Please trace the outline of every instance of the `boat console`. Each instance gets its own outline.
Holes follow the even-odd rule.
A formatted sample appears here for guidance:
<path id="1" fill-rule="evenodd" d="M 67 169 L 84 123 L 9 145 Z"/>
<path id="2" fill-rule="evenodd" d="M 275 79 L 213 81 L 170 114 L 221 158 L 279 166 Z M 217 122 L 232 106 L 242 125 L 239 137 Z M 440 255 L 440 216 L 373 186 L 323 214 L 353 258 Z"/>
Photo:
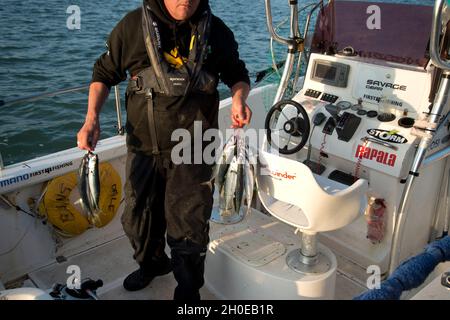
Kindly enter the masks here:
<path id="1" fill-rule="evenodd" d="M 429 228 L 436 219 L 434 212 L 439 201 L 440 183 L 445 165 L 445 161 L 422 167 L 420 171 L 413 170 L 417 152 L 423 138 L 432 133 L 434 137 L 425 150 L 427 156 L 449 147 L 448 106 L 444 106 L 446 117 L 440 117 L 430 126 L 433 104 L 439 88 L 433 86 L 439 76 L 427 57 L 429 30 L 421 27 L 432 19 L 432 8 L 389 4 L 337 1 L 321 9 L 311 45 L 312 54 L 306 55 L 308 65 L 302 89 L 290 99 L 279 101 L 269 112 L 266 122 L 268 141 L 272 151 L 305 164 L 315 176 L 318 181 L 331 180 L 349 187 L 361 178 L 368 182 L 368 201 L 365 213 L 349 225 L 341 229 L 320 234 L 320 242 L 364 268 L 373 265 L 379 266 L 382 273 L 388 272 L 395 220 L 404 206 L 405 192 L 413 192 L 408 206 L 409 216 L 404 227 L 408 238 L 402 240 L 400 259 L 409 256 L 428 242 Z M 383 28 L 369 27 L 367 9 L 368 4 L 383 11 Z M 406 186 L 406 182 L 411 175 L 420 177 L 412 189 Z M 394 41 L 392 32 L 395 28 L 398 40 Z"/>
<path id="2" fill-rule="evenodd" d="M 383 210 L 382 216 L 370 218 L 371 206 L 367 207 L 366 215 L 341 230 L 334 231 L 321 235 L 324 243 L 348 256 L 362 266 L 379 265 L 383 273 L 387 271 L 391 242 L 390 238 L 405 182 L 410 170 L 418 143 L 424 132 L 419 130 L 430 111 L 429 95 L 432 81 L 432 73 L 422 68 L 399 68 L 395 66 L 369 63 L 363 59 L 341 55 L 332 56 L 315 53 L 311 54 L 303 88 L 290 102 L 280 102 L 280 114 L 276 117 L 271 140 L 277 140 L 279 151 L 305 164 L 317 175 L 350 186 L 361 177 L 369 182 L 368 198 L 371 204 L 382 204 Z M 404 253 L 427 241 L 428 231 L 421 226 L 432 224 L 434 207 L 438 201 L 439 185 L 430 182 L 440 179 L 441 165 L 431 166 L 423 170 L 416 191 L 411 210 L 415 216 L 408 228 L 417 230 L 407 233 L 415 236 L 405 242 Z M 301 105 L 307 113 L 307 117 L 300 115 L 301 121 L 310 121 L 309 141 L 300 152 L 288 152 L 300 144 L 307 132 L 296 135 L 289 131 L 288 121 L 299 117 L 294 102 Z M 429 154 L 448 146 L 448 120 L 441 123 L 440 138 L 435 139 L 429 149 Z M 427 188 L 426 198 L 421 188 Z M 372 221 L 377 218 L 383 220 L 376 223 Z M 274 123 L 272 118 L 267 124 Z"/>
<path id="3" fill-rule="evenodd" d="M 278 292 L 296 291 L 300 298 L 333 298 L 338 268 L 347 272 L 366 287 L 367 270 L 378 270 L 378 275 L 388 275 L 402 261 L 421 251 L 432 238 L 430 230 L 442 230 L 446 214 L 441 187 L 448 183 L 450 133 L 448 96 L 450 88 L 450 66 L 429 57 L 440 47 L 430 42 L 430 31 L 425 25 L 432 25 L 431 39 L 441 32 L 442 21 L 434 22 L 440 11 L 433 16 L 431 7 L 411 5 L 348 1 L 332 1 L 322 8 L 320 3 L 311 10 L 321 8 L 312 38 L 305 31 L 304 42 L 311 47 L 302 53 L 301 38 L 296 24 L 291 26 L 291 38 L 281 38 L 272 27 L 270 0 L 266 0 L 268 27 L 273 39 L 288 46 L 288 55 L 273 105 L 266 115 L 265 124 L 266 139 L 259 151 L 259 170 L 257 180 L 259 200 L 267 213 L 286 225 L 293 226 L 298 238 L 294 240 L 288 229 L 267 232 L 279 224 L 268 223 L 255 226 L 259 217 L 249 217 L 245 228 L 231 227 L 217 233 L 210 264 L 215 269 L 220 269 L 226 256 L 237 256 L 236 251 L 246 250 L 245 259 L 234 259 L 226 267 L 242 270 L 246 276 L 229 283 L 207 272 L 209 282 L 230 292 L 238 292 L 244 297 L 255 296 L 244 289 L 251 283 L 259 283 Z M 296 51 L 308 62 L 302 88 L 291 97 L 286 94 L 293 71 Z M 231 230 L 248 235 L 248 239 L 237 243 L 231 235 Z M 382 11 L 382 28 L 377 25 L 377 11 Z M 291 2 L 292 19 L 296 19 L 295 8 L 296 2 Z M 273 271 L 282 267 L 283 273 Z"/>

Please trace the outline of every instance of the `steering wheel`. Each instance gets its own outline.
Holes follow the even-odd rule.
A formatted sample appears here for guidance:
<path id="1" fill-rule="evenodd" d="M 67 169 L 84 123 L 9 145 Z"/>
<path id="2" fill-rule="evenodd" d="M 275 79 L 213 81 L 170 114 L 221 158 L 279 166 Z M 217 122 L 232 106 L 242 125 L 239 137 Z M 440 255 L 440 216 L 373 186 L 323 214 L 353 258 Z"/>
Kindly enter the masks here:
<path id="1" fill-rule="evenodd" d="M 301 104 L 292 100 L 281 100 L 270 109 L 265 120 L 265 125 L 267 140 L 271 146 L 277 148 L 281 154 L 293 154 L 301 150 L 307 142 L 310 132 L 310 121 L 307 113 Z M 280 138 L 288 139 L 286 145 L 282 147 L 276 145 L 272 138 L 275 133 Z M 290 149 L 288 148 L 291 143 L 295 146 Z M 274 123 L 276 127 L 272 127 Z M 292 141 L 292 137 L 294 137 L 294 141 Z"/>

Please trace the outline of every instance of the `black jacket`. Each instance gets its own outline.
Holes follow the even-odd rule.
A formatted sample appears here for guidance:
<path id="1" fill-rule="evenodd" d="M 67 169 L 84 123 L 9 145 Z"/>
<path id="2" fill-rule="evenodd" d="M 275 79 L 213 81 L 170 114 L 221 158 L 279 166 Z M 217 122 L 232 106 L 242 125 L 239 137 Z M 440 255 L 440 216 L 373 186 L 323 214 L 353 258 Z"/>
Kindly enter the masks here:
<path id="1" fill-rule="evenodd" d="M 110 35 L 108 42 L 108 51 L 97 60 L 94 66 L 92 82 L 101 82 L 110 87 L 126 80 L 127 74 L 132 77 L 145 68 L 149 67 L 150 63 L 144 43 L 141 24 L 142 14 L 142 9 L 138 8 L 125 16 L 116 26 Z M 204 129 L 213 127 L 217 129 L 217 119 L 219 99 L 217 90 L 211 95 L 191 93 L 187 99 L 177 97 L 155 96 L 154 105 L 158 143 L 161 150 L 170 150 L 176 143 L 170 141 L 173 130 L 180 128 L 192 129 L 193 122 L 200 119 L 204 124 Z M 210 49 L 203 68 L 209 72 L 216 75 L 230 88 L 239 81 L 250 83 L 247 70 L 243 61 L 239 59 L 238 46 L 230 29 L 217 17 L 213 15 L 209 40 Z M 196 13 L 189 21 L 181 23 L 176 21 L 169 16 L 161 0 L 146 0 L 147 3 L 163 26 L 160 31 L 163 50 L 167 52 L 178 46 L 181 56 L 188 56 L 191 28 L 189 23 L 195 23 L 198 17 Z M 127 96 L 127 141 L 130 148 L 135 151 L 151 152 L 151 145 L 147 117 L 147 106 L 144 98 L 140 95 Z M 207 0 L 201 0 L 197 13 L 204 7 L 209 5 Z"/>

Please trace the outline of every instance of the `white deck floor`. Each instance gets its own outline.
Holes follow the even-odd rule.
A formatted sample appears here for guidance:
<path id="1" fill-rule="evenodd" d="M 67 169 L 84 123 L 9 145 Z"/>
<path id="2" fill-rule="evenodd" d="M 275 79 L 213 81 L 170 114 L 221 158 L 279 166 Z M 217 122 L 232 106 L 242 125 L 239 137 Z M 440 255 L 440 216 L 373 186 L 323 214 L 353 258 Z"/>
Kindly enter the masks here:
<path id="1" fill-rule="evenodd" d="M 122 285 L 124 278 L 130 273 L 138 268 L 138 266 L 132 257 L 133 253 L 131 246 L 127 237 L 123 236 L 102 246 L 97 247 L 69 258 L 64 263 L 54 264 L 32 273 L 28 275 L 38 288 L 50 288 L 56 283 L 61 283 L 61 279 L 65 279 L 69 276 L 66 272 L 68 266 L 73 265 L 80 266 L 82 279 L 88 277 L 94 280 L 102 279 L 104 285 L 96 291 L 100 299 L 113 300 L 171 300 L 176 283 L 172 273 L 156 278 L 151 282 L 149 286 L 142 290 L 134 292 L 130 292 L 125 290 Z M 202 299 L 215 299 L 204 286 L 201 291 Z"/>
<path id="2" fill-rule="evenodd" d="M 43 289 L 51 288 L 56 283 L 60 283 L 69 276 L 66 272 L 68 266 L 73 265 L 79 266 L 82 272 L 81 277 L 83 279 L 88 277 L 94 280 L 101 279 L 104 284 L 97 292 L 100 299 L 113 300 L 171 300 L 176 283 L 172 273 L 154 279 L 149 286 L 142 290 L 134 292 L 128 292 L 122 286 L 122 282 L 127 275 L 138 268 L 132 257 L 133 252 L 127 237 L 123 236 L 101 246 L 96 247 L 76 255 L 70 257 L 66 257 L 67 261 L 60 263 L 56 263 L 29 274 L 29 277 L 36 286 Z M 336 299 L 344 300 L 352 298 L 365 290 L 356 279 L 352 279 L 342 272 L 338 271 L 336 287 Z M 201 290 L 201 296 L 203 300 L 216 300 L 217 298 L 204 286 Z M 338 256 L 338 265 L 343 265 L 347 264 L 346 260 Z M 212 230 L 222 227 L 212 223 Z"/>

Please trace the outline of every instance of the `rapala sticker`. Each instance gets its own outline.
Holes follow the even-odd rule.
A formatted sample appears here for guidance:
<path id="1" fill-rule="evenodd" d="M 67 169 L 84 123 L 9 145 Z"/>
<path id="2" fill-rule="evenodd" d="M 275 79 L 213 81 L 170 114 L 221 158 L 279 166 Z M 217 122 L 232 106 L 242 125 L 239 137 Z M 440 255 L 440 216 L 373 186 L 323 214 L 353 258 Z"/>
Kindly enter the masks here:
<path id="1" fill-rule="evenodd" d="M 377 129 L 370 129 L 366 131 L 369 135 L 380 140 L 393 143 L 404 144 L 408 142 L 408 140 L 404 137 L 396 133 L 399 131 L 394 130 L 390 131 Z"/>
<path id="2" fill-rule="evenodd" d="M 362 158 L 377 162 L 381 164 L 391 166 L 389 167 L 394 167 L 396 162 L 397 156 L 388 152 L 378 150 L 374 148 L 372 148 L 366 147 L 362 145 L 358 145 L 355 156 L 357 158 L 363 159 Z"/>

